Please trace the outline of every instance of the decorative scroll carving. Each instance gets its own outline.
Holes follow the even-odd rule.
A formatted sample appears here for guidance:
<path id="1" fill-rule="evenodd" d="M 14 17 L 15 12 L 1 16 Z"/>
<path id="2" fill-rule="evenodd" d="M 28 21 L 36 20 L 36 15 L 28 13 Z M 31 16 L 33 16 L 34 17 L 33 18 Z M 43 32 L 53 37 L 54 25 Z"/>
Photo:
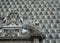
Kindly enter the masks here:
<path id="1" fill-rule="evenodd" d="M 20 25 L 18 24 L 22 23 L 21 16 L 17 13 L 19 12 L 13 11 L 10 13 L 9 13 L 6 20 L 7 20 L 7 25 L 13 24 L 11 25 L 15 24 L 13 25 Z"/>

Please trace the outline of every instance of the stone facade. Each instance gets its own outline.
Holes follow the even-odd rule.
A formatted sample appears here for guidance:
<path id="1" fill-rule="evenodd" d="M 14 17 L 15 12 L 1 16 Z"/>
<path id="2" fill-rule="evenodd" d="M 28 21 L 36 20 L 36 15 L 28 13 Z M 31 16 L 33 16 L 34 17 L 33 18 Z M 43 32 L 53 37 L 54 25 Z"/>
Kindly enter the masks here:
<path id="1" fill-rule="evenodd" d="M 1 41 L 0 42 L 1 43 L 6 43 L 4 42 L 9 43 L 37 43 L 35 42 L 40 43 L 60 43 L 60 0 L 0 0 L 0 39 L 20 39 L 19 41 L 17 40 L 12 40 L 14 41 L 10 40 L 6 41 L 7 40 Z M 34 38 L 33 37 L 30 39 L 32 40 L 29 40 L 29 37 L 32 37 L 30 36 L 34 36 Z M 43 38 L 45 34 L 45 37 L 47 38 L 43 39 Z M 22 41 L 21 39 L 25 39 L 25 40 Z M 30 33 L 34 33 L 30 35 L 29 35 Z M 38 37 L 36 39 L 36 36 L 40 36 Z M 26 40 L 26 37 L 27 37 L 28 40 Z M 32 39 L 32 38 L 33 38 L 33 41 Z M 41 40 L 42 38 L 43 40 Z M 21 38 L 18 38 L 19 37 Z"/>

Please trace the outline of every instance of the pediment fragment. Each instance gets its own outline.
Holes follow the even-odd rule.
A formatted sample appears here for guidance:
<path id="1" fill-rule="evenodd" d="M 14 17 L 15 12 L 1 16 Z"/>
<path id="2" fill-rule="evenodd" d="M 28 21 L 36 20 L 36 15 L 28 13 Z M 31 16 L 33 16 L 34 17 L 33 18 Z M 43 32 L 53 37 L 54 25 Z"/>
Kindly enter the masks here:
<path id="1" fill-rule="evenodd" d="M 32 25 L 29 22 L 27 22 L 26 18 L 23 15 L 23 18 L 21 18 L 21 16 L 18 14 L 18 12 L 15 11 L 13 11 L 7 15 L 6 17 L 3 17 L 4 19 L 0 19 L 0 39 L 34 39 L 35 38 L 41 39 L 41 40 L 45 38 L 44 34 L 42 32 L 38 30 L 39 29 Z M 5 21 L 5 22 L 4 21 Z M 3 23 L 4 22 L 4 23 Z"/>

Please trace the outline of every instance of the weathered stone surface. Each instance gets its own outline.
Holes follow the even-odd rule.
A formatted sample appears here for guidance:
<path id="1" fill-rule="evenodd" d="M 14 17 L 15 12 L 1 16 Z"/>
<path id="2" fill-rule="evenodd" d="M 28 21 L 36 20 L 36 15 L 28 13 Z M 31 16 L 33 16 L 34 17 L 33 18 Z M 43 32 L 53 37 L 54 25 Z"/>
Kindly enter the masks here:
<path id="1" fill-rule="evenodd" d="M 2 21 L 3 22 L 3 27 L 5 28 L 6 27 L 6 24 L 10 26 L 7 26 L 7 27 L 9 27 L 9 29 L 12 29 L 10 27 L 17 27 L 16 25 L 18 25 L 18 27 L 21 26 L 22 27 L 22 24 L 24 22 L 26 24 L 27 23 L 27 24 L 29 23 L 37 28 L 37 30 L 41 31 L 45 33 L 46 38 L 43 40 L 43 43 L 60 43 L 60 1 L 59 0 L 0 0 L 0 19 L 4 21 Z M 11 12 L 16 11 L 15 14 L 17 14 L 16 12 L 18 12 L 19 15 L 20 15 L 20 18 L 21 20 L 20 20 L 21 22 L 20 23 L 21 25 L 18 25 L 19 24 L 19 21 L 18 20 L 17 21 L 15 16 L 14 17 L 12 17 L 13 19 L 8 18 L 9 20 L 6 22 L 6 18 L 9 15 L 9 13 L 11 13 Z M 4 32 L 1 31 L 5 31 L 2 29 L 2 30 L 0 30 L 0 34 L 2 34 L 4 36 L 3 34 Z M 24 17 L 25 19 L 24 20 L 22 19 Z M 12 26 L 13 24 L 14 26 Z M 14 28 L 15 30 L 16 28 Z M 18 17 L 19 20 L 19 17 Z M 12 10 L 14 10 L 12 11 Z M 13 21 L 13 20 L 15 20 Z M 0 26 L 1 27 L 1 25 Z M 17 10 L 17 11 L 16 10 Z M 14 18 L 15 18 L 15 19 Z M 0 22 L 1 23 L 1 22 Z M 27 23 L 28 22 L 28 23 Z M 11 24 L 11 25 L 10 25 Z M 5 25 L 5 26 L 4 25 Z M 13 28 L 12 28 L 13 29 Z M 18 28 L 19 29 L 19 28 Z M 35 30 L 34 30 L 35 31 Z M 12 32 L 12 31 L 11 31 Z M 2 32 L 2 33 L 1 32 Z M 18 34 L 19 34 L 19 33 Z"/>

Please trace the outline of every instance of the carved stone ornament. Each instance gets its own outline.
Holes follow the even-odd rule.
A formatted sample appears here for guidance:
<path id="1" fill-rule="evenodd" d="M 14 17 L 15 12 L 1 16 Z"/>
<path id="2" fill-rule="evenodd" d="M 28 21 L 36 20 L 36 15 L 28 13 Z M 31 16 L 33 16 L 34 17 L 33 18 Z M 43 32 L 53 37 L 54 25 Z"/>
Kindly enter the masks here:
<path id="1" fill-rule="evenodd" d="M 17 11 L 15 10 L 16 11 L 11 11 L 8 15 L 4 16 L 1 15 L 0 20 L 0 39 L 26 39 L 31 40 L 35 38 L 37 38 L 41 40 L 44 39 L 45 36 L 44 35 L 41 31 L 37 30 L 37 29 L 34 25 L 33 27 L 30 23 L 29 24 L 25 18 L 24 20 L 24 16 L 19 15 Z"/>

